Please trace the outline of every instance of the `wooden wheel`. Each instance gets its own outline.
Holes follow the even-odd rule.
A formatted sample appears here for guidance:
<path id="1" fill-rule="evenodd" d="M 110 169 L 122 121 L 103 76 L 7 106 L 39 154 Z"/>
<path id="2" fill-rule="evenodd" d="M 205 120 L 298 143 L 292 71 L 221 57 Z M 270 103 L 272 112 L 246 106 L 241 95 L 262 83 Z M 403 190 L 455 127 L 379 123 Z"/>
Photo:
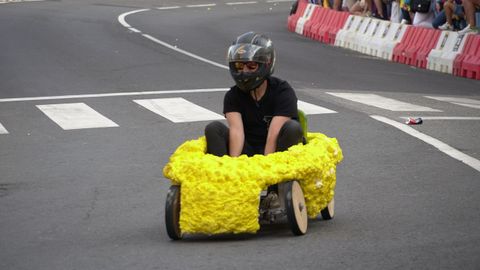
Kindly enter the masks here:
<path id="1" fill-rule="evenodd" d="M 321 211 L 321 215 L 324 220 L 329 220 L 333 218 L 334 216 L 334 198 L 332 198 L 332 200 L 328 203 L 327 207 L 326 207 L 322 210 Z"/>
<path id="2" fill-rule="evenodd" d="M 308 225 L 308 219 L 307 212 L 304 195 L 300 185 L 297 181 L 291 181 L 286 183 L 285 191 L 285 201 L 286 207 L 287 217 L 290 227 L 292 231 L 295 235 L 302 235 L 306 233 Z"/>
<path id="3" fill-rule="evenodd" d="M 173 240 L 178 240 L 182 239 L 182 236 L 179 225 L 180 209 L 180 186 L 176 185 L 172 185 L 169 189 L 167 196 L 165 210 L 165 220 L 167 232 L 169 237 Z"/>

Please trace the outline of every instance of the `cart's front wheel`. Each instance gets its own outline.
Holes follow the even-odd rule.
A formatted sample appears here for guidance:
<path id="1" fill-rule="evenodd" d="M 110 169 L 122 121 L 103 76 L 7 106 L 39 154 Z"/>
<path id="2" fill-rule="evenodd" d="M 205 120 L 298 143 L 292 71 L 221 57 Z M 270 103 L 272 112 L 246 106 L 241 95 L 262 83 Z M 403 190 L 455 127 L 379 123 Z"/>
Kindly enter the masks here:
<path id="1" fill-rule="evenodd" d="M 180 240 L 182 237 L 179 224 L 180 210 L 180 186 L 176 185 L 172 185 L 169 189 L 167 196 L 165 210 L 165 220 L 167 232 L 169 237 L 173 240 Z"/>
<path id="2" fill-rule="evenodd" d="M 297 181 L 291 181 L 286 183 L 285 201 L 286 205 L 287 217 L 290 227 L 292 231 L 295 235 L 302 235 L 306 233 L 308 225 L 308 221 L 307 210 L 304 195 L 300 185 Z"/>
<path id="3" fill-rule="evenodd" d="M 334 216 L 334 198 L 332 198 L 332 200 L 328 203 L 327 207 L 326 207 L 322 210 L 321 211 L 321 215 L 324 220 L 329 220 L 333 218 Z"/>

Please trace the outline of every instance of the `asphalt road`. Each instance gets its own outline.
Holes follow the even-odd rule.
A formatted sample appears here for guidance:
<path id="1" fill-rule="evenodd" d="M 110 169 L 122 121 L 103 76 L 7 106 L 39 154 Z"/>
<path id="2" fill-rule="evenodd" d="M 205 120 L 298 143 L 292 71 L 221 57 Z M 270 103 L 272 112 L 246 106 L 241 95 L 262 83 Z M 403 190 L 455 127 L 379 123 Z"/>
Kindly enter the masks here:
<path id="1" fill-rule="evenodd" d="M 291 2 L 268 3 L 264 1 L 241 5 L 228 5 L 229 1 L 77 0 L 0 3 L 0 269 L 480 269 L 480 172 L 477 166 L 480 158 L 480 108 L 427 97 L 465 98 L 480 102 L 480 82 L 384 61 L 342 49 L 324 45 L 287 31 L 286 21 Z M 162 176 L 162 168 L 178 145 L 186 140 L 201 137 L 206 121 L 175 123 L 144 108 L 132 100 L 171 98 L 182 98 L 216 113 L 221 113 L 224 92 L 233 82 L 224 66 L 226 49 L 235 36 L 249 30 L 267 33 L 273 40 L 279 55 L 275 75 L 290 81 L 300 100 L 332 110 L 337 113 L 309 115 L 310 129 L 338 139 L 346 157 L 337 169 L 336 216 L 332 221 L 311 220 L 306 236 L 294 237 L 286 225 L 264 226 L 256 235 L 189 236 L 178 242 L 169 240 L 164 225 L 164 204 L 169 181 Z M 44 105 L 82 103 L 117 124 L 113 127 L 65 130 L 39 109 Z M 370 94 L 432 108 L 438 111 L 393 111 L 338 97 L 339 93 Z M 405 127 L 402 117 L 423 116 L 424 123 L 404 132 L 371 116 L 381 116 Z M 412 129 L 439 141 L 421 141 Z M 466 154 L 466 164 L 445 153 Z M 206 62 L 182 53 L 178 48 L 211 61 Z M 138 33 L 121 23 L 118 17 L 132 11 L 139 11 L 124 16 L 124 21 Z M 169 48 L 149 39 L 145 35 L 175 47 Z M 187 7 L 209 2 L 216 6 Z M 197 92 L 180 92 L 192 89 L 204 89 Z"/>

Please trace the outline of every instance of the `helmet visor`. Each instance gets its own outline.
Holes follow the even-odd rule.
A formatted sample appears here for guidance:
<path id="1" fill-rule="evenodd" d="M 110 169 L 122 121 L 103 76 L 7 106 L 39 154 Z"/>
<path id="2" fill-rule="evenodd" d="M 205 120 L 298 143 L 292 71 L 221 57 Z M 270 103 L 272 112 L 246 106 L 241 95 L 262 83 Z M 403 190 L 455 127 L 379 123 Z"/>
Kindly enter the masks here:
<path id="1" fill-rule="evenodd" d="M 252 61 L 260 63 L 269 63 L 271 60 L 271 53 L 263 47 L 261 46 L 250 44 L 237 44 L 229 47 L 227 58 L 227 62 L 248 62 Z"/>

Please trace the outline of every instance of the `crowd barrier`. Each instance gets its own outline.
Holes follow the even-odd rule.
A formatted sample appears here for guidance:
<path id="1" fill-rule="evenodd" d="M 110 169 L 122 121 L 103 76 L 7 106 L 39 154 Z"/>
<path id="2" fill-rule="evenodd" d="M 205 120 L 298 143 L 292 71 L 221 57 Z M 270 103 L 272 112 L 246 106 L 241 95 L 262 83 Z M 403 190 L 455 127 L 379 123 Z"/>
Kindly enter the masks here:
<path id="1" fill-rule="evenodd" d="M 454 61 L 454 75 L 475 79 L 480 79 L 480 35 L 468 35 L 465 46 L 463 51 L 458 55 Z"/>
<path id="2" fill-rule="evenodd" d="M 456 32 L 416 27 L 373 18 L 351 15 L 347 12 L 336 11 L 303 1 L 299 1 L 297 12 L 288 17 L 287 26 L 289 30 L 318 41 L 388 60 L 422 68 L 451 74 L 468 78 L 480 80 L 480 35 L 471 34 L 461 35 Z"/>
<path id="3" fill-rule="evenodd" d="M 463 51 L 467 35 L 460 35 L 456 32 L 446 31 L 442 31 L 442 32 L 436 46 L 429 54 L 427 60 L 427 69 L 447 73 L 453 74 L 453 64 L 456 57 L 459 53 Z"/>

